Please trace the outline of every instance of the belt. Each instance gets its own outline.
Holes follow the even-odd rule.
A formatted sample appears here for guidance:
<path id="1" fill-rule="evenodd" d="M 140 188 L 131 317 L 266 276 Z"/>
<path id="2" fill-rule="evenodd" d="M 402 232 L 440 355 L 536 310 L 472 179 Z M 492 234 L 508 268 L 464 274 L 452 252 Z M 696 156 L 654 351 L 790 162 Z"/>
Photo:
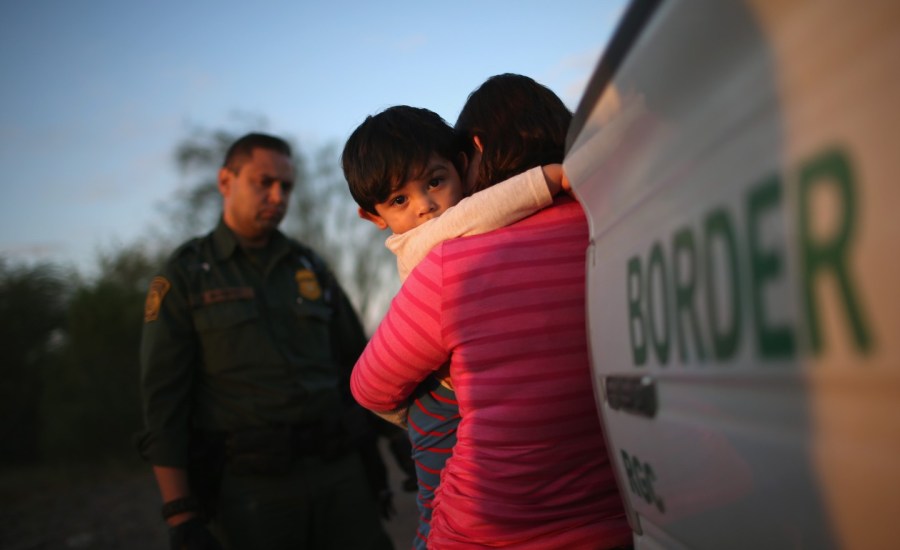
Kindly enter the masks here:
<path id="1" fill-rule="evenodd" d="M 342 455 L 354 448 L 340 427 L 340 423 L 336 421 L 311 424 L 274 426 L 246 429 L 225 434 L 225 454 L 227 471 L 234 474 L 282 475 L 287 473 L 295 459 L 306 456 L 316 456 L 328 459 Z"/>

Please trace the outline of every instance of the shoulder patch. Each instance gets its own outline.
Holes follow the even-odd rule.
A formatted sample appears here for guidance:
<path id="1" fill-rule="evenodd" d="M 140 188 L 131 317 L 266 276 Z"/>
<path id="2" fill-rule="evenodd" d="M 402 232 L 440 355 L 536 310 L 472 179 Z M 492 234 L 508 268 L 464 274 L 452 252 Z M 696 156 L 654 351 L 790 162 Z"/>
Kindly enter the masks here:
<path id="1" fill-rule="evenodd" d="M 318 300 L 322 294 L 322 289 L 313 271 L 309 269 L 298 269 L 295 273 L 295 279 L 298 285 L 298 293 L 304 298 L 310 300 Z"/>
<path id="2" fill-rule="evenodd" d="M 144 316 L 144 322 L 150 322 L 158 319 L 160 308 L 164 297 L 171 287 L 171 283 L 164 277 L 160 276 L 155 276 L 151 282 L 149 290 L 146 298 Z"/>

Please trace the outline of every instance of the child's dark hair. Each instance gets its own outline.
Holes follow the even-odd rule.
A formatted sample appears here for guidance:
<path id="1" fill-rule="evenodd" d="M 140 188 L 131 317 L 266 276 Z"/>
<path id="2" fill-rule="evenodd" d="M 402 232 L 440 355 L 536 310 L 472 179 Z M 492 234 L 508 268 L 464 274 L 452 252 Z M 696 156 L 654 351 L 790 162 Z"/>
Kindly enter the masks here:
<path id="1" fill-rule="evenodd" d="M 389 108 L 373 116 L 368 116 L 350 136 L 344 147 L 341 160 L 344 174 L 354 199 L 361 208 L 376 215 L 375 205 L 385 201 L 393 190 L 407 181 L 418 176 L 426 169 L 430 157 L 434 154 L 454 163 L 459 170 L 458 162 L 460 144 L 452 127 L 437 114 L 427 109 L 401 105 Z"/>
<path id="2" fill-rule="evenodd" d="M 573 115 L 554 92 L 528 77 L 515 74 L 502 74 L 490 78 L 470 94 L 457 120 L 455 128 L 463 142 L 463 151 L 471 158 L 475 150 L 473 140 L 477 135 L 483 147 L 483 155 L 473 187 L 466 191 L 473 193 L 534 167 L 563 162 L 566 135 Z"/>

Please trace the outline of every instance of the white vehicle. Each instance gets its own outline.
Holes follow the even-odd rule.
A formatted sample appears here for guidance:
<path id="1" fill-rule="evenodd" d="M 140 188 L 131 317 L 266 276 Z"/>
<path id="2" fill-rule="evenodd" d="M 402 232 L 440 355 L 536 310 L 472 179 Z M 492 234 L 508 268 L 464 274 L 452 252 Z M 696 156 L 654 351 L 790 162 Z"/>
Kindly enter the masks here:
<path id="1" fill-rule="evenodd" d="M 565 167 L 590 220 L 591 244 L 588 253 L 588 310 L 596 397 L 638 549 L 900 548 L 900 2 L 893 0 L 758 0 L 668 0 L 632 3 L 599 64 L 573 121 Z"/>

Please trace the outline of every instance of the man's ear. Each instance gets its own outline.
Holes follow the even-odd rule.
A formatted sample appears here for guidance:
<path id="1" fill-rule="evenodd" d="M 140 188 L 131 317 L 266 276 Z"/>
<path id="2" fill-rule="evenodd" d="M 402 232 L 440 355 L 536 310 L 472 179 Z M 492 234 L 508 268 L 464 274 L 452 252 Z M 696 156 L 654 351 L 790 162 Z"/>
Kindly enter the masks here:
<path id="1" fill-rule="evenodd" d="M 388 227 L 387 223 L 383 219 L 383 218 L 375 214 L 369 212 L 360 207 L 358 210 L 358 214 L 361 219 L 367 220 L 376 225 L 380 230 L 384 230 Z"/>
<path id="2" fill-rule="evenodd" d="M 235 175 L 227 168 L 224 167 L 219 170 L 217 180 L 219 193 L 224 197 L 228 195 L 230 191 L 230 184 L 232 179 Z"/>

